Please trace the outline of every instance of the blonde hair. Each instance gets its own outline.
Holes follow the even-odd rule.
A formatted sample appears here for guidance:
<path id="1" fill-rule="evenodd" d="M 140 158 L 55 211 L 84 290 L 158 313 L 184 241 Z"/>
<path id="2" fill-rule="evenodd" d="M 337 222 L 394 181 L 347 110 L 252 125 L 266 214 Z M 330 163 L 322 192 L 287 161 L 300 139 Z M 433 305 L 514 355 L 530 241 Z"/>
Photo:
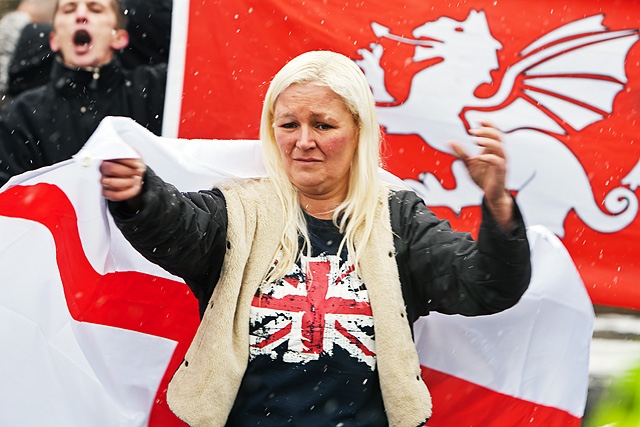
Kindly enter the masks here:
<path id="1" fill-rule="evenodd" d="M 298 236 L 303 235 L 307 254 L 310 255 L 310 243 L 304 215 L 298 199 L 298 191 L 287 177 L 274 133 L 274 108 L 279 95 L 292 84 L 311 84 L 328 87 L 343 99 L 357 126 L 358 143 L 351 164 L 348 192 L 345 199 L 333 212 L 333 221 L 344 235 L 339 251 L 346 245 L 349 258 L 357 269 L 360 256 L 369 238 L 373 226 L 374 216 L 379 199 L 381 182 L 378 176 L 378 167 L 380 163 L 380 148 L 382 137 L 375 110 L 375 102 L 365 76 L 352 60 L 343 55 L 328 51 L 310 51 L 302 54 L 288 62 L 274 77 L 266 94 L 261 117 L 260 136 L 263 148 L 266 167 L 283 207 L 285 218 L 285 226 L 281 240 L 281 256 L 275 269 L 268 274 L 268 280 L 275 280 L 283 277 L 292 267 L 298 255 Z"/>

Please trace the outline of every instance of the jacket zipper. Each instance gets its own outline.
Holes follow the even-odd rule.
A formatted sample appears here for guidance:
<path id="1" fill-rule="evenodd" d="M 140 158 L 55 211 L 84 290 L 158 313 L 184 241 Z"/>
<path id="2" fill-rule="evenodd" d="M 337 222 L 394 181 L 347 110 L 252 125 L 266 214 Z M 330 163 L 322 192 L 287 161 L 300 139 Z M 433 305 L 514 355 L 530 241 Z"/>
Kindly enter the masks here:
<path id="1" fill-rule="evenodd" d="M 100 68 L 96 67 L 97 68 L 93 68 L 92 80 L 89 86 L 91 90 L 96 90 L 98 87 L 98 83 L 100 76 Z"/>

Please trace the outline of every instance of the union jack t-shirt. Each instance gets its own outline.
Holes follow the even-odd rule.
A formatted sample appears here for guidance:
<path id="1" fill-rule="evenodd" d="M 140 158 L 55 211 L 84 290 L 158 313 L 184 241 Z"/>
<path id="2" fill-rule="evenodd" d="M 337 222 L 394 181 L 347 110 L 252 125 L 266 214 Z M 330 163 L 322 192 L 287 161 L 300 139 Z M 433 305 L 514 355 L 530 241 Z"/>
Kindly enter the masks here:
<path id="1" fill-rule="evenodd" d="M 376 366 L 373 319 L 366 287 L 347 259 L 345 249 L 337 253 L 342 236 L 331 220 L 321 220 L 306 215 L 312 248 L 311 257 L 301 256 L 298 263 L 284 279 L 261 286 L 252 302 L 250 321 L 250 360 L 227 425 L 232 426 L 363 426 L 371 427 L 387 425 Z"/>

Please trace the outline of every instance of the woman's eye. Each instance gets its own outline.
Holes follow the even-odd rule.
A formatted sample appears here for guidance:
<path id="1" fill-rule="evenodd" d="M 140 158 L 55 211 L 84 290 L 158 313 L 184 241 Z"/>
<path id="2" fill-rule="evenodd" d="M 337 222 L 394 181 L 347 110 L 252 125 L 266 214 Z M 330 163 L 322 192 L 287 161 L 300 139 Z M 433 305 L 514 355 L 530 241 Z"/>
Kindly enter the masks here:
<path id="1" fill-rule="evenodd" d="M 323 124 L 318 124 L 317 127 L 321 130 L 327 130 L 332 129 L 332 126 L 331 126 L 327 124 L 321 123 Z"/>
<path id="2" fill-rule="evenodd" d="M 296 127 L 298 125 L 295 123 L 291 122 L 289 123 L 285 123 L 279 126 L 286 129 L 292 129 Z"/>

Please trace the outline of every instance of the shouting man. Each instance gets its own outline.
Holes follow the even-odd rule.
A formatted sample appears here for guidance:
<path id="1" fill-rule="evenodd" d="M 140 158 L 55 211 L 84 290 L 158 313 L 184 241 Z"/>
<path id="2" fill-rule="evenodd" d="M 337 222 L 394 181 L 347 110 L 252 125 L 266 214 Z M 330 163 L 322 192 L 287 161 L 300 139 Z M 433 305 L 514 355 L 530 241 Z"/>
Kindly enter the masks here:
<path id="1" fill-rule="evenodd" d="M 132 71 L 125 70 L 116 56 L 116 52 L 126 47 L 129 41 L 126 25 L 125 9 L 120 0 L 59 0 L 54 15 L 50 44 L 57 57 L 51 73 L 51 79 L 46 85 L 27 91 L 18 96 L 0 114 L 0 185 L 4 184 L 11 176 L 68 159 L 80 149 L 105 116 L 129 116 L 158 135 L 161 130 L 166 79 L 166 64 L 139 67 Z"/>

